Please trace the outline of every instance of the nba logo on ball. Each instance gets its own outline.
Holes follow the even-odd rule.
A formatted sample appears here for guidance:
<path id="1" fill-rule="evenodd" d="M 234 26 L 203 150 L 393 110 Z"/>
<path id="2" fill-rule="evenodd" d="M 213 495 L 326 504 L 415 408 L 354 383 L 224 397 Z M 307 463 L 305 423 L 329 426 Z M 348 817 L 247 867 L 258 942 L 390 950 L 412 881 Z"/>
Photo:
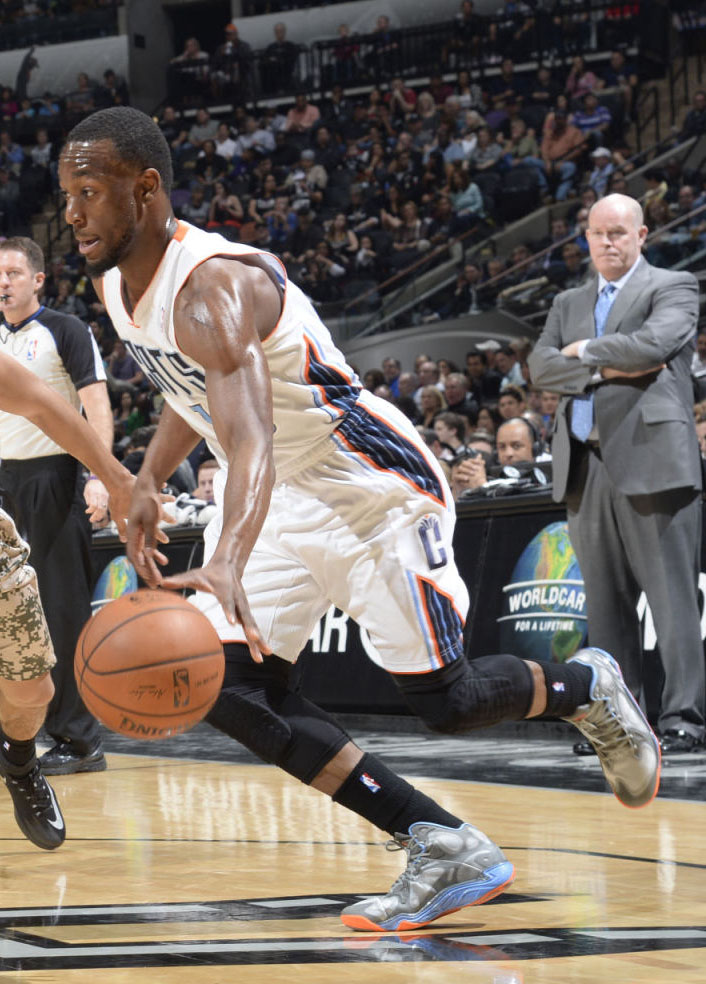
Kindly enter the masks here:
<path id="1" fill-rule="evenodd" d="M 556 522 L 545 527 L 526 546 L 513 570 L 511 582 L 504 587 L 503 615 L 499 618 L 501 650 L 515 653 L 522 659 L 564 662 L 583 644 L 587 631 L 585 607 L 585 593 L 582 575 L 568 535 L 567 522 Z"/>
<path id="2" fill-rule="evenodd" d="M 174 670 L 173 677 L 174 708 L 189 706 L 190 701 L 190 694 L 189 673 L 187 669 Z"/>

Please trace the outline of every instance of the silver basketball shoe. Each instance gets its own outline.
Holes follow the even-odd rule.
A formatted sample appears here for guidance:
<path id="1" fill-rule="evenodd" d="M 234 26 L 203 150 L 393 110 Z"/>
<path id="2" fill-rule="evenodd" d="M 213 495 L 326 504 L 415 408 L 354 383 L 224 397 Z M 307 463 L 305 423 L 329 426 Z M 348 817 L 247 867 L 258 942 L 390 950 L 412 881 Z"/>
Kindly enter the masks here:
<path id="1" fill-rule="evenodd" d="M 593 675 L 590 691 L 590 702 L 578 708 L 572 716 L 565 718 L 576 726 L 595 748 L 605 775 L 617 798 L 627 807 L 638 808 L 646 805 L 656 796 L 659 786 L 661 759 L 659 742 L 624 681 L 618 664 L 608 653 L 596 648 L 586 648 L 578 651 L 568 662 L 578 662 L 590 668 Z"/>
<path id="2" fill-rule="evenodd" d="M 405 849 L 409 855 L 407 867 L 385 896 L 364 899 L 345 908 L 341 914 L 342 923 L 353 929 L 365 931 L 413 930 L 466 906 L 481 904 L 502 892 L 514 880 L 514 868 L 497 845 L 478 829 L 466 823 L 457 829 L 430 823 L 416 822 L 410 826 L 408 835 L 399 834 L 387 845 L 390 850 Z"/>

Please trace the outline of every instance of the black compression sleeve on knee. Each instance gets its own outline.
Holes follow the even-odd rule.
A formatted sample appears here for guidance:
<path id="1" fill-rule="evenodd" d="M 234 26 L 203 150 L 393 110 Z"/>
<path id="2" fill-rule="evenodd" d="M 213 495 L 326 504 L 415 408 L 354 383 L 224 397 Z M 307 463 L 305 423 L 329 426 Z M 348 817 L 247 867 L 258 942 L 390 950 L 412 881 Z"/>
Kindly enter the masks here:
<path id="1" fill-rule="evenodd" d="M 531 705 L 534 693 L 534 685 L 531 671 L 525 662 L 514 656 L 503 654 L 468 660 L 463 657 L 440 669 L 424 674 L 392 675 L 408 705 L 432 730 L 451 734 L 489 726 L 504 721 L 520 720 L 525 717 Z"/>
<path id="2" fill-rule="evenodd" d="M 375 826 L 393 835 L 398 832 L 407 833 L 412 822 L 423 821 L 458 828 L 463 822 L 445 810 L 431 799 L 389 769 L 376 757 L 366 753 L 333 797 L 334 801 L 363 817 Z"/>
<path id="3" fill-rule="evenodd" d="M 541 661 L 540 665 L 545 677 L 547 696 L 546 710 L 542 713 L 547 716 L 564 717 L 571 716 L 578 707 L 589 702 L 592 679 L 592 672 L 590 668 L 578 662 L 559 664 Z"/>
<path id="4" fill-rule="evenodd" d="M 205 719 L 208 723 L 238 741 L 264 761 L 277 765 L 308 785 L 351 738 L 332 716 L 294 691 L 289 682 L 291 664 L 275 656 L 266 656 L 262 664 L 252 662 L 247 645 L 229 644 L 225 646 L 226 666 L 224 682 L 218 700 Z"/>

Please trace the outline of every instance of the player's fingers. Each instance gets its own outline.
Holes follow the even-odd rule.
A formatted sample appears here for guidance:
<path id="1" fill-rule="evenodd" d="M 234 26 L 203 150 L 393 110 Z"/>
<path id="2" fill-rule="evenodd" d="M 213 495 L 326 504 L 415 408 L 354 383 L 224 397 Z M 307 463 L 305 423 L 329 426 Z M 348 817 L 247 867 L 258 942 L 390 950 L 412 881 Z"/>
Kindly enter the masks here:
<path id="1" fill-rule="evenodd" d="M 182 573 L 163 577 L 161 581 L 161 587 L 166 589 L 178 591 L 187 588 L 192 588 L 200 590 L 208 590 L 207 586 L 196 583 L 196 579 L 191 576 L 189 572 Z"/>

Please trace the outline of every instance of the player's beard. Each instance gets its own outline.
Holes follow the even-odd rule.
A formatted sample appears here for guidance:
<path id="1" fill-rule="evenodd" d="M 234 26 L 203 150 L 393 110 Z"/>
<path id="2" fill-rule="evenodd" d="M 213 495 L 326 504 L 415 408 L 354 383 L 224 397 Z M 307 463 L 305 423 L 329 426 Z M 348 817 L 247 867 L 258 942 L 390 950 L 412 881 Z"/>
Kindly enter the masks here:
<path id="1" fill-rule="evenodd" d="M 86 261 L 86 273 L 92 279 L 99 278 L 106 272 L 114 267 L 118 266 L 121 261 L 127 254 L 133 242 L 135 234 L 135 230 L 133 226 L 129 226 L 124 232 L 118 241 L 110 248 L 104 256 L 93 263 Z"/>

